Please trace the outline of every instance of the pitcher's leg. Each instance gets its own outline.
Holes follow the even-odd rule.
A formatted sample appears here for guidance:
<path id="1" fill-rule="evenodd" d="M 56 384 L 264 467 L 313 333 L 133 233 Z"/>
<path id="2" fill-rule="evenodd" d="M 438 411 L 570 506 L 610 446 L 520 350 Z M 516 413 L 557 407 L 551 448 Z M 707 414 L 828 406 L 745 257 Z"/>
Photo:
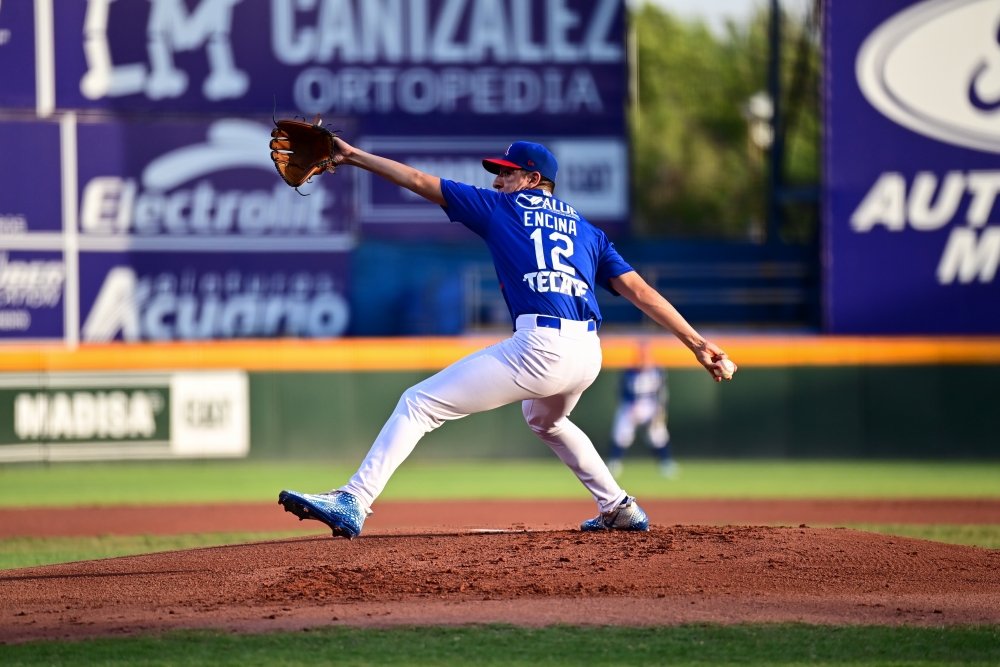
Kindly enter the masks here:
<path id="1" fill-rule="evenodd" d="M 567 417 L 580 398 L 578 393 L 525 400 L 521 405 L 524 417 L 531 428 L 576 475 L 597 501 L 601 512 L 607 512 L 615 508 L 627 496 L 619 486 L 587 435 Z"/>
<path id="2" fill-rule="evenodd" d="M 491 409 L 527 398 L 532 394 L 515 383 L 516 371 L 504 356 L 505 346 L 514 345 L 508 340 L 480 351 L 461 360 L 404 392 L 391 416 L 384 426 L 358 471 L 341 490 L 357 496 L 369 507 L 382 491 L 396 468 L 407 458 L 423 435 L 437 428 L 444 422 Z"/>

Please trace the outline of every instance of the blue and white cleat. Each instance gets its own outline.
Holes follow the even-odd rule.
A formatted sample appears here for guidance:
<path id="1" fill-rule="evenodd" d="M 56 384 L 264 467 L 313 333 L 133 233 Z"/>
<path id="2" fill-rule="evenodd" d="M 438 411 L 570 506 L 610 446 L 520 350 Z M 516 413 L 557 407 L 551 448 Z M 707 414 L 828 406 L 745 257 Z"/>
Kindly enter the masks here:
<path id="1" fill-rule="evenodd" d="M 356 496 L 342 491 L 335 491 L 319 494 L 307 494 L 284 490 L 279 495 L 278 503 L 287 511 L 303 519 L 319 520 L 331 528 L 333 536 L 341 536 L 352 539 L 361 533 L 365 520 L 371 513 Z"/>
<path id="2" fill-rule="evenodd" d="M 648 517 L 635 501 L 635 497 L 627 496 L 615 509 L 609 512 L 603 513 L 592 519 L 582 523 L 581 531 L 619 530 L 640 531 L 649 531 Z"/>

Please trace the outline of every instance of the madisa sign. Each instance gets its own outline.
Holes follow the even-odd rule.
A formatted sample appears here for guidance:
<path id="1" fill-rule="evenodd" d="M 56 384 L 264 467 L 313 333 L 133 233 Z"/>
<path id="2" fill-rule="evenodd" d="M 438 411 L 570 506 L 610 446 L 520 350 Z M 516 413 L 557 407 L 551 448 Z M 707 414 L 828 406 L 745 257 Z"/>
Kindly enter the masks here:
<path id="1" fill-rule="evenodd" d="M 209 372 L 8 374 L 0 379 L 0 462 L 31 461 L 66 461 L 198 457 L 245 457 L 249 449 L 249 392 L 247 375 L 241 371 L 213 371 Z"/>

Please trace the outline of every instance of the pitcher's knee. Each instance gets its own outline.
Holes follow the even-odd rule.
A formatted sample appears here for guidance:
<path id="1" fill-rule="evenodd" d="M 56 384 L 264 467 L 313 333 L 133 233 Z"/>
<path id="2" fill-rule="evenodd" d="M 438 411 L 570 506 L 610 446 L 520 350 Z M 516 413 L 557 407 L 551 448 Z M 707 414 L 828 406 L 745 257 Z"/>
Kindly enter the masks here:
<path id="1" fill-rule="evenodd" d="M 426 394 L 419 390 L 419 384 L 406 390 L 402 395 L 397 404 L 396 413 L 404 414 L 417 423 L 426 431 L 434 430 L 441 425 L 445 419 L 435 407 L 435 402 Z"/>
<path id="2" fill-rule="evenodd" d="M 556 435 L 562 428 L 561 422 L 566 418 L 561 416 L 555 420 L 552 419 L 553 415 L 537 412 L 532 410 L 531 401 L 525 401 L 522 405 L 522 413 L 527 423 L 533 432 L 540 436 Z"/>

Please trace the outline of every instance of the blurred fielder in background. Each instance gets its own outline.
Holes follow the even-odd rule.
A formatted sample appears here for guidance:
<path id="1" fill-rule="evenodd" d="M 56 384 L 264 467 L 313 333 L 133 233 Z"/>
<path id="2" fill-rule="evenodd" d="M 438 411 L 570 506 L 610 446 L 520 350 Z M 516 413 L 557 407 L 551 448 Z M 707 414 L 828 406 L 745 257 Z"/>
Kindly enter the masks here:
<path id="1" fill-rule="evenodd" d="M 621 380 L 619 404 L 615 415 L 608 458 L 608 468 L 615 477 L 619 477 L 623 470 L 623 459 L 625 452 L 634 442 L 637 428 L 644 427 L 647 441 L 658 457 L 661 475 L 669 479 L 675 479 L 679 473 L 679 467 L 672 457 L 669 443 L 670 437 L 667 425 L 669 393 L 666 370 L 655 366 L 652 350 L 648 341 L 642 341 L 639 346 L 639 366 L 625 370 Z"/>

